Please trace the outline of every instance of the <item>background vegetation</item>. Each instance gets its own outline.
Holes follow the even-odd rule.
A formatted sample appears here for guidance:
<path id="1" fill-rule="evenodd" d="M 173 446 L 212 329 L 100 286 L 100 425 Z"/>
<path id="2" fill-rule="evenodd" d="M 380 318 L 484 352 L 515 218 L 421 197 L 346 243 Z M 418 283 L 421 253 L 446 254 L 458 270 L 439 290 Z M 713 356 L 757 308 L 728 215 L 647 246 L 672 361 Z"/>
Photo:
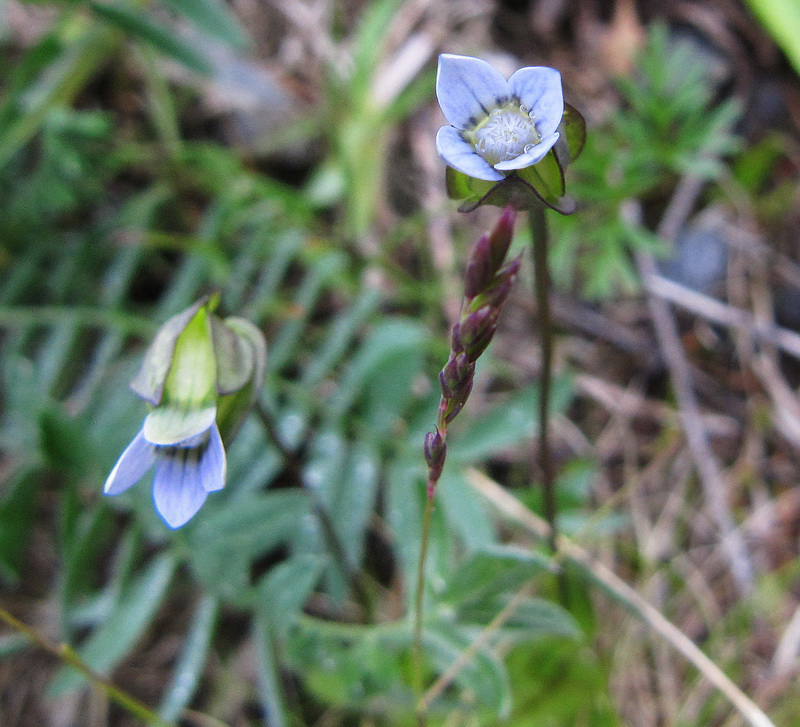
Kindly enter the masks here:
<path id="1" fill-rule="evenodd" d="M 170 723 L 190 725 L 413 725 L 410 616 L 425 480 L 422 439 L 435 420 L 438 371 L 448 356 L 448 328 L 458 313 L 465 252 L 498 212 L 454 213 L 433 142 L 441 117 L 432 94 L 436 55 L 443 51 L 483 56 L 508 73 L 523 65 L 548 64 L 562 70 L 568 100 L 589 119 L 589 144 L 567 180 L 580 211 L 553 223 L 557 373 L 554 428 L 561 527 L 571 540 L 562 560 L 547 554 L 534 452 L 539 355 L 529 259 L 479 372 L 473 397 L 450 433 L 447 465 L 438 492 L 426 584 L 425 645 L 429 687 L 468 649 L 463 665 L 431 703 L 431 724 L 530 727 L 566 725 L 739 725 L 743 719 L 711 667 L 717 665 L 779 725 L 799 724 L 800 461 L 798 184 L 800 104 L 796 71 L 800 19 L 762 2 L 642 2 L 409 0 L 266 2 L 208 0 L 0 2 L 0 604 L 48 643 L 71 645 L 58 659 L 10 625 L 0 635 L 0 725 L 141 725 L 142 718 L 66 664 L 72 654 Z M 221 311 L 257 322 L 270 343 L 263 399 L 229 450 L 229 484 L 183 529 L 171 533 L 153 511 L 147 482 L 112 500 L 100 496 L 103 481 L 146 411 L 127 386 L 157 325 L 212 289 L 221 290 Z M 646 601 L 710 658 L 710 667 L 677 651 L 636 599 Z M 521 225 L 514 248 L 528 242 Z"/>

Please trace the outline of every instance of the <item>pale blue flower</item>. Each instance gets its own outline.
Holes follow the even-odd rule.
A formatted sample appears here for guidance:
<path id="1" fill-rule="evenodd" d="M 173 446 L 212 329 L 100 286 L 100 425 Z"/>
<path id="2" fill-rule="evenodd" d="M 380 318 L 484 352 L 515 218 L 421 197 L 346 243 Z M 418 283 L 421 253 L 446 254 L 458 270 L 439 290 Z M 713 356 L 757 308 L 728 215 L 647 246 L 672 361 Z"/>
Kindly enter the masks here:
<path id="1" fill-rule="evenodd" d="M 560 72 L 550 67 L 527 67 L 518 70 L 507 80 L 489 64 L 477 58 L 442 53 L 439 57 L 436 91 L 440 106 L 450 125 L 439 128 L 436 140 L 437 151 L 448 165 L 471 177 L 491 181 L 500 181 L 508 174 L 534 165 L 542 160 L 559 139 L 558 128 L 564 114 L 564 103 Z"/>
<path id="2" fill-rule="evenodd" d="M 203 429 L 182 440 L 167 444 L 150 441 L 147 436 L 149 428 L 147 418 L 142 429 L 123 452 L 105 483 L 104 494 L 111 495 L 120 494 L 138 482 L 154 464 L 153 497 L 156 509 L 170 528 L 179 528 L 191 519 L 205 502 L 208 493 L 222 489 L 225 485 L 226 469 L 226 454 L 214 416 L 216 410 L 212 408 L 210 423 L 207 418 Z"/>

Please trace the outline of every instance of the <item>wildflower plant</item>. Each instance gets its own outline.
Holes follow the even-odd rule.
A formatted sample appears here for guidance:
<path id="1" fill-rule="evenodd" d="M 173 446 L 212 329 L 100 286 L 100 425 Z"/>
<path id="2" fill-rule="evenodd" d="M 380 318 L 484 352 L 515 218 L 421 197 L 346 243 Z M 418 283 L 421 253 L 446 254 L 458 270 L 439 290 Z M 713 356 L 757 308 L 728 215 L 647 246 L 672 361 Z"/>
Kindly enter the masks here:
<path id="1" fill-rule="evenodd" d="M 436 92 L 443 113 L 449 124 L 438 129 L 436 148 L 447 166 L 447 188 L 451 198 L 462 200 L 461 211 L 470 211 L 483 204 L 507 207 L 492 233 L 481 238 L 471 253 L 465 273 L 465 297 L 460 321 L 452 328 L 450 356 L 440 375 L 442 395 L 435 431 L 427 434 L 423 447 L 428 470 L 427 495 L 417 573 L 414 642 L 418 719 L 425 724 L 428 701 L 422 694 L 422 644 L 425 566 L 435 490 L 446 459 L 447 426 L 462 409 L 471 391 L 475 362 L 492 340 L 499 314 L 522 264 L 519 256 L 503 268 L 512 235 L 516 211 L 527 211 L 532 235 L 538 324 L 543 348 L 538 414 L 539 461 L 552 551 L 556 551 L 557 535 L 554 474 L 549 450 L 548 429 L 552 367 L 552 329 L 549 310 L 548 240 L 545 210 L 549 208 L 566 215 L 576 211 L 576 202 L 566 194 L 565 169 L 580 154 L 585 142 L 585 124 L 579 112 L 565 105 L 560 72 L 549 67 L 527 67 L 518 70 L 507 80 L 486 62 L 476 58 L 445 54 L 439 57 Z"/>
<path id="2" fill-rule="evenodd" d="M 260 331 L 246 320 L 234 317 L 222 320 L 213 313 L 218 299 L 214 296 L 202 299 L 186 310 L 169 319 L 160 329 L 146 354 L 142 367 L 131 383 L 132 390 L 153 407 L 145 419 L 142 428 L 122 454 L 106 480 L 103 494 L 116 496 L 130 488 L 154 465 L 153 496 L 156 509 L 170 528 L 180 528 L 194 516 L 211 493 L 223 489 L 226 478 L 226 457 L 222 437 L 230 438 L 255 400 L 263 382 L 266 359 L 266 345 Z"/>

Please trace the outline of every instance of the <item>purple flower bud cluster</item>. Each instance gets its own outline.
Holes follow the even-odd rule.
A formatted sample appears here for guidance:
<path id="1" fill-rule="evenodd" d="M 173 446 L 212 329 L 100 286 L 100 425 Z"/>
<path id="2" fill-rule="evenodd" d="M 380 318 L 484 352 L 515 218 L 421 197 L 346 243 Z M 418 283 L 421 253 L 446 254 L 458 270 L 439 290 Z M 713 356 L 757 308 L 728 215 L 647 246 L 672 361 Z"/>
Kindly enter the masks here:
<path id="1" fill-rule="evenodd" d="M 446 432 L 448 424 L 456 417 L 466 403 L 472 389 L 476 361 L 488 346 L 495 332 L 502 307 L 512 288 L 519 271 L 521 261 L 519 256 L 503 266 L 512 239 L 516 213 L 512 207 L 507 207 L 491 232 L 482 236 L 474 246 L 467 264 L 465 276 L 465 297 L 460 320 L 453 327 L 451 335 L 451 352 L 447 363 L 439 374 L 442 396 L 440 402 L 436 431 L 428 434 L 425 439 L 424 452 L 429 471 L 427 493 L 431 496 L 442 471 L 446 455 Z"/>

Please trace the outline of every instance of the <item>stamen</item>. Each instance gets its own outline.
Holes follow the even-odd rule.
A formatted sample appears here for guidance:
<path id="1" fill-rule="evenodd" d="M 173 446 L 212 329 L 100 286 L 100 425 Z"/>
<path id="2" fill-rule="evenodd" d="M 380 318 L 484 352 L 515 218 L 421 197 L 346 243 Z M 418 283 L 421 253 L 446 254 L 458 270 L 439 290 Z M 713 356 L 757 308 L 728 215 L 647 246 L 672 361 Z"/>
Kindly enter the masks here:
<path id="1" fill-rule="evenodd" d="M 471 134 L 476 151 L 492 165 L 505 161 L 512 160 L 531 150 L 541 139 L 528 109 L 524 104 L 514 104 L 493 109 Z"/>

